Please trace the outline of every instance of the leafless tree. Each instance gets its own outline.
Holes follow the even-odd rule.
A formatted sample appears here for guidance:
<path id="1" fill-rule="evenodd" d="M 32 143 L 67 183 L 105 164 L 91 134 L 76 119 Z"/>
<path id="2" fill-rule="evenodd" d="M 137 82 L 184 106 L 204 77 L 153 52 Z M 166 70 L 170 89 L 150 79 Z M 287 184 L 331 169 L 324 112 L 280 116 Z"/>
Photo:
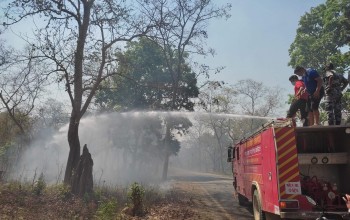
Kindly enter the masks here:
<path id="1" fill-rule="evenodd" d="M 52 128 L 57 129 L 64 124 L 68 122 L 68 115 L 66 111 L 65 110 L 64 103 L 60 101 L 56 100 L 52 98 L 48 98 L 46 101 L 41 104 L 38 104 L 37 110 L 38 124 L 37 126 L 39 126 L 45 129 L 48 128 Z"/>
<path id="2" fill-rule="evenodd" d="M 268 116 L 272 114 L 280 107 L 281 103 L 281 91 L 280 93 L 281 88 L 276 87 L 274 88 L 270 88 L 266 86 L 261 82 L 256 81 L 251 79 L 247 79 L 245 80 L 241 80 L 234 85 L 234 89 L 235 89 L 238 95 L 237 101 L 242 110 L 244 114 L 255 116 L 264 116 L 262 117 Z"/>
<path id="3" fill-rule="evenodd" d="M 207 82 L 205 87 L 203 87 L 199 96 L 201 105 L 205 111 L 209 112 L 209 117 L 201 119 L 199 124 L 205 125 L 208 131 L 216 141 L 215 145 L 211 146 L 211 155 L 219 155 L 218 159 L 214 158 L 218 163 L 220 165 L 218 171 L 225 172 L 226 147 L 236 142 L 241 139 L 246 135 L 253 132 L 256 127 L 267 122 L 264 119 L 244 117 L 245 115 L 252 116 L 268 116 L 280 107 L 280 94 L 276 88 L 268 88 L 262 83 L 251 80 L 243 80 L 232 86 L 225 86 L 222 82 L 212 81 Z"/>
<path id="4" fill-rule="evenodd" d="M 225 113 L 233 114 L 235 110 L 235 103 L 236 91 L 230 86 L 224 85 L 224 82 L 212 81 L 208 81 L 204 87 L 203 87 L 199 96 L 201 105 L 206 111 L 210 113 L 209 118 L 202 121 L 213 134 L 217 143 L 214 148 L 219 156 L 216 160 L 219 161 L 220 168 L 220 172 L 224 172 L 225 168 L 224 164 L 226 161 L 225 153 L 226 155 L 226 148 L 232 138 L 232 134 L 230 133 L 232 124 L 231 121 L 232 120 L 229 116 L 225 116 Z M 216 113 L 220 115 L 216 115 Z"/>
<path id="5" fill-rule="evenodd" d="M 31 50 L 25 49 L 26 55 L 19 54 L 19 52 L 4 46 L 3 49 L 5 52 L 4 61 L 0 67 L 0 93 L 1 109 L 5 110 L 19 129 L 22 136 L 28 136 L 27 128 L 29 128 L 28 124 L 28 120 L 34 108 L 34 104 L 43 90 L 43 87 L 46 81 L 46 76 L 40 73 L 45 66 L 41 65 L 31 58 Z"/>
<path id="6" fill-rule="evenodd" d="M 200 99 L 200 103 L 199 107 L 204 109 L 206 112 L 221 113 L 234 113 L 235 109 L 235 102 L 234 102 L 236 95 L 237 95 L 235 90 L 230 86 L 226 86 L 224 81 L 208 81 L 206 82 L 205 82 L 201 89 L 200 93 L 198 97 Z"/>
<path id="7" fill-rule="evenodd" d="M 9 48 L 6 48 L 4 40 L 0 39 L 0 67 L 6 64 L 8 61 L 7 62 L 10 53 Z M 1 31 L 0 33 L 1 35 Z"/>
<path id="8" fill-rule="evenodd" d="M 35 20 L 40 20 L 35 31 L 35 40 L 28 39 L 33 51 L 37 51 L 33 58 L 47 64 L 46 72 L 54 76 L 57 82 L 63 82 L 69 97 L 72 109 L 70 119 L 68 134 L 68 140 L 70 149 L 64 179 L 64 183 L 71 185 L 74 171 L 79 161 L 81 147 L 78 132 L 81 118 L 87 110 L 101 82 L 112 75 L 117 73 L 117 61 L 114 55 L 119 49 L 118 43 L 132 40 L 137 37 L 144 35 L 151 27 L 143 17 L 136 13 L 127 2 L 122 0 L 46 0 L 34 1 L 12 0 L 5 11 L 6 25 L 15 24 L 31 16 Z"/>
<path id="9" fill-rule="evenodd" d="M 271 88 L 266 86 L 261 82 L 256 81 L 251 79 L 248 79 L 239 81 L 233 86 L 237 93 L 237 102 L 241 108 L 237 111 L 244 114 L 254 116 L 258 116 L 265 117 L 270 116 L 278 110 L 281 105 L 282 95 L 281 91 L 282 89 L 278 87 Z M 262 119 L 261 120 L 255 119 L 251 119 L 249 128 L 246 128 L 241 131 L 244 133 L 251 132 L 257 127 L 266 122 L 266 120 Z"/>

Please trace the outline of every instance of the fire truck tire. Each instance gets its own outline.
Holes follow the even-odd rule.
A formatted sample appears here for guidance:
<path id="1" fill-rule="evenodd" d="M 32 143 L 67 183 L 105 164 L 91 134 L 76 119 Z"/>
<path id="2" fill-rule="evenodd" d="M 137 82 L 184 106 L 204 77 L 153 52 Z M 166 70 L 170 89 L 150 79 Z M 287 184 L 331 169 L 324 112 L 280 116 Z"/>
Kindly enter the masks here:
<path id="1" fill-rule="evenodd" d="M 261 201 L 258 190 L 255 189 L 253 195 L 253 208 L 254 220 L 264 220 L 266 219 L 265 214 L 262 209 L 261 202 Z"/>
<path id="2" fill-rule="evenodd" d="M 247 199 L 242 195 L 238 193 L 238 202 L 240 206 L 247 206 Z"/>

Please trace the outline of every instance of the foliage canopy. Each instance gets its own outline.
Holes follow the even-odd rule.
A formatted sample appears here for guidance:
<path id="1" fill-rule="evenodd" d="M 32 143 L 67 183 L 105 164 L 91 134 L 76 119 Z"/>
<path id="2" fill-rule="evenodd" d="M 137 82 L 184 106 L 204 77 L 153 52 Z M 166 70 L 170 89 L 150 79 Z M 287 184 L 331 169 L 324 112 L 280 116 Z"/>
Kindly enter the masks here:
<path id="1" fill-rule="evenodd" d="M 289 65 L 294 67 L 298 65 L 310 67 L 314 68 L 318 70 L 322 70 L 325 64 L 329 62 L 333 63 L 339 72 L 343 72 L 349 69 L 350 51 L 349 53 L 350 39 L 350 0 L 327 0 L 325 4 L 322 4 L 312 9 L 301 17 L 294 42 L 291 45 L 289 50 L 290 60 Z"/>

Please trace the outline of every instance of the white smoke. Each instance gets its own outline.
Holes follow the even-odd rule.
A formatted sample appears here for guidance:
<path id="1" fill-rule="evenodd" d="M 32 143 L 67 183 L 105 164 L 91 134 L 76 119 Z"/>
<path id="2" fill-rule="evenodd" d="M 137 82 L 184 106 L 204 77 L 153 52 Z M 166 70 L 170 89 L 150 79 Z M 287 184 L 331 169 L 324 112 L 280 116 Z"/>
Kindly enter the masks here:
<path id="1" fill-rule="evenodd" d="M 213 117 L 236 118 L 240 119 L 249 118 L 259 119 L 264 117 L 262 117 L 228 114 L 218 114 L 175 112 L 132 112 L 128 113 L 113 113 L 86 117 L 81 120 L 79 131 L 80 143 L 82 147 L 86 143 L 94 162 L 93 171 L 94 183 L 98 185 L 105 185 L 128 184 L 134 181 L 144 183 L 159 183 L 161 179 L 164 159 L 164 141 L 158 142 L 163 138 L 165 133 L 164 124 L 161 119 L 168 116 L 175 117 L 179 116 L 183 117 L 187 117 L 192 120 L 195 115 L 202 117 Z M 68 123 L 58 130 L 46 129 L 40 133 L 40 134 L 22 154 L 18 162 L 9 176 L 12 179 L 23 181 L 31 181 L 43 173 L 45 180 L 49 183 L 53 184 L 62 182 L 64 175 L 69 151 L 69 147 L 67 139 Z M 194 159 L 189 156 L 198 154 L 199 150 L 193 149 L 196 151 L 183 151 L 188 155 L 178 154 L 182 157 L 175 159 L 174 163 L 186 165 L 188 161 L 193 162 Z M 183 136 L 177 139 L 185 140 Z"/>
<path id="2" fill-rule="evenodd" d="M 97 116 L 93 116 L 82 119 L 79 130 L 79 134 L 81 146 L 86 144 L 92 156 L 94 163 L 93 170 L 94 180 L 95 184 L 127 184 L 134 181 L 143 182 L 156 182 L 160 180 L 163 162 L 162 155 L 156 145 L 157 141 L 154 134 L 145 132 L 145 127 L 153 126 L 154 120 L 147 116 L 140 114 L 123 114 L 113 113 Z M 67 138 L 68 124 L 59 129 L 59 131 L 47 130 L 43 131 L 39 137 L 24 151 L 18 163 L 11 174 L 9 178 L 24 181 L 29 181 L 43 173 L 46 181 L 49 183 L 57 183 L 62 182 L 64 175 L 69 149 Z M 158 128 L 154 128 L 154 133 L 161 132 Z"/>

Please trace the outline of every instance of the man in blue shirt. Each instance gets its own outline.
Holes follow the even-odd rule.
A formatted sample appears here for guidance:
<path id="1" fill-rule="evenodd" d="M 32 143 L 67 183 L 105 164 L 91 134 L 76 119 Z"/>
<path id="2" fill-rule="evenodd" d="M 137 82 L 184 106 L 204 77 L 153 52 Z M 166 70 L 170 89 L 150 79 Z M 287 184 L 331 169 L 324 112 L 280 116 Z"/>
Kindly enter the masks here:
<path id="1" fill-rule="evenodd" d="M 306 69 L 304 67 L 298 66 L 297 66 L 294 71 L 295 74 L 302 77 L 302 81 L 303 80 L 307 91 L 309 95 L 308 104 L 308 108 L 309 112 L 308 117 L 309 125 L 319 125 L 320 123 L 319 116 L 319 110 L 318 110 L 321 99 L 322 98 L 324 94 L 324 90 L 322 84 L 323 84 L 323 80 L 322 79 L 316 70 L 310 68 Z"/>

